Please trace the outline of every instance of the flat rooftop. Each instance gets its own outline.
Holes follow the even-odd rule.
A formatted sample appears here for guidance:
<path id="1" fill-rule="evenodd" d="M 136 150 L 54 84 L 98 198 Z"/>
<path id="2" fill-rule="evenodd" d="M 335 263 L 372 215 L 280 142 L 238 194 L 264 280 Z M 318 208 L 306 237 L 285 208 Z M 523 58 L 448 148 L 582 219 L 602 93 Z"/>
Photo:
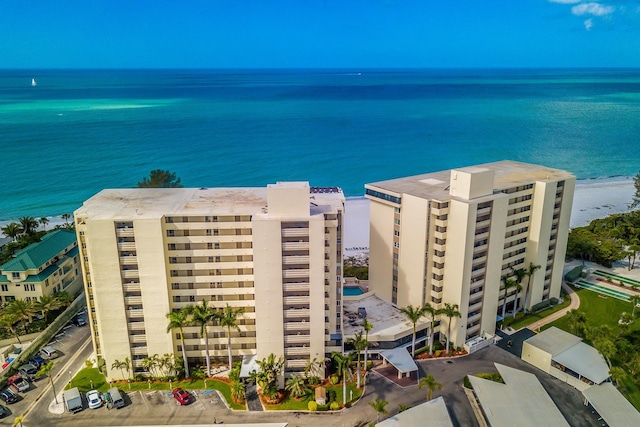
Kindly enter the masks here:
<path id="1" fill-rule="evenodd" d="M 537 181 L 550 182 L 574 177 L 571 173 L 561 170 L 533 164 L 506 160 L 497 162 L 454 169 L 460 171 L 475 172 L 490 169 L 495 172 L 494 185 L 494 192 L 498 192 L 504 189 L 536 182 Z M 453 197 L 449 192 L 451 170 L 441 171 L 365 184 L 366 188 L 382 190 L 400 197 L 404 194 L 408 194 L 425 199 L 432 199 L 444 201 L 449 200 Z"/>
<path id="2" fill-rule="evenodd" d="M 160 218 L 164 216 L 179 215 L 211 216 L 222 215 L 246 215 L 263 214 L 267 212 L 267 187 L 211 188 L 154 188 L 108 189 L 103 190 L 84 202 L 82 206 L 75 211 L 75 215 L 89 217 L 93 219 L 129 219 L 136 218 L 145 219 Z M 315 214 L 343 210 L 344 196 L 341 190 L 331 186 L 330 190 L 324 191 L 316 187 L 310 187 L 310 213 Z"/>
<path id="3" fill-rule="evenodd" d="M 525 342 L 535 347 L 548 353 L 553 357 L 558 355 L 573 347 L 582 341 L 582 338 L 576 336 L 560 329 L 556 327 L 551 327 L 528 339 Z"/>
<path id="4" fill-rule="evenodd" d="M 412 427 L 417 426 L 442 427 L 454 427 L 445 404 L 444 398 L 441 396 L 389 417 L 376 425 L 376 427 Z"/>
<path id="5" fill-rule="evenodd" d="M 373 327 L 369 334 L 369 341 L 392 341 L 413 331 L 413 323 L 395 306 L 371 293 L 368 293 L 361 296 L 348 297 L 344 296 L 342 301 L 344 313 L 343 316 L 343 334 L 347 337 L 353 336 L 358 332 L 362 331 L 362 319 L 359 315 L 360 308 L 366 310 L 366 316 L 368 321 Z M 416 324 L 417 331 L 423 329 L 430 323 L 429 318 L 423 317 Z"/>

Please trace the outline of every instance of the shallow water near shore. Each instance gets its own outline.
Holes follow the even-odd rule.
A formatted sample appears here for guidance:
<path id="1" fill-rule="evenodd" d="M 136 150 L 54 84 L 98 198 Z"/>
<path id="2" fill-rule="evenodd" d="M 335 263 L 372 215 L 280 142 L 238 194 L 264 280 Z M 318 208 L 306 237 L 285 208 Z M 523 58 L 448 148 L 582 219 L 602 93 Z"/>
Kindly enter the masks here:
<path id="1" fill-rule="evenodd" d="M 580 179 L 635 175 L 640 166 L 640 153 L 636 148 L 640 137 L 640 70 L 434 70 L 412 71 L 339 70 L 271 71 L 151 70 L 122 71 L 0 70 L 0 164 L 9 178 L 0 182 L 0 221 L 27 215 L 39 217 L 70 213 L 102 188 L 134 187 L 153 168 L 169 169 L 177 173 L 186 187 L 264 186 L 272 182 L 290 180 L 309 181 L 312 186 L 341 186 L 347 196 L 362 196 L 365 183 L 403 176 L 506 159 L 542 164 L 571 171 Z M 39 83 L 31 88 L 32 77 Z"/>

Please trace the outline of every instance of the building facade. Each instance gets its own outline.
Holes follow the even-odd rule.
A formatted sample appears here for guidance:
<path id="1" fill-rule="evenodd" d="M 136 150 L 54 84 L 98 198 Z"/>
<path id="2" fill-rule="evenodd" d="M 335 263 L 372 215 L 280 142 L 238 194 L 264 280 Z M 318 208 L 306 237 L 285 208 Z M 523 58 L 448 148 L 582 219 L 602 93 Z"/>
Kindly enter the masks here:
<path id="1" fill-rule="evenodd" d="M 532 305 L 559 295 L 576 177 L 567 172 L 536 165 L 509 161 L 503 161 L 482 165 L 391 180 L 366 185 L 366 197 L 371 200 L 369 288 L 379 296 L 401 307 L 429 303 L 440 309 L 444 303 L 458 304 L 461 317 L 452 319 L 451 339 L 456 348 L 485 332 L 493 334 L 504 300 L 504 279 L 517 280 L 516 270 L 540 266 L 533 275 L 520 280 L 522 291 L 507 290 L 507 309 Z M 448 318 L 441 315 L 440 334 L 448 334 Z"/>
<path id="2" fill-rule="evenodd" d="M 12 259 L 0 266 L 0 301 L 4 303 L 19 299 L 30 301 L 37 301 L 42 296 L 50 296 L 57 292 L 64 291 L 75 297 L 82 289 L 82 277 L 78 254 L 78 247 L 75 232 L 66 230 L 56 230 L 43 236 L 42 241 L 32 244 L 16 253 Z"/>
<path id="3" fill-rule="evenodd" d="M 153 355 L 182 354 L 178 331 L 167 333 L 166 313 L 205 300 L 211 307 L 222 309 L 227 305 L 245 310 L 238 320 L 240 331 L 231 331 L 233 358 L 255 355 L 259 360 L 272 353 L 286 359 L 285 375 L 303 371 L 307 362 L 341 348 L 340 335 L 341 331 L 342 231 L 344 196 L 339 188 L 311 188 L 305 181 L 272 184 L 265 188 L 142 189 L 104 190 L 85 202 L 75 213 L 76 228 L 81 246 L 85 284 L 94 349 L 97 355 L 105 360 L 109 378 L 121 378 L 121 372 L 110 368 L 114 361 L 130 358 L 134 374 L 143 373 L 142 359 Z M 186 354 L 191 364 L 204 364 L 205 344 L 196 325 L 184 329 Z M 227 361 L 227 340 L 224 329 L 211 325 L 208 335 L 210 357 Z"/>

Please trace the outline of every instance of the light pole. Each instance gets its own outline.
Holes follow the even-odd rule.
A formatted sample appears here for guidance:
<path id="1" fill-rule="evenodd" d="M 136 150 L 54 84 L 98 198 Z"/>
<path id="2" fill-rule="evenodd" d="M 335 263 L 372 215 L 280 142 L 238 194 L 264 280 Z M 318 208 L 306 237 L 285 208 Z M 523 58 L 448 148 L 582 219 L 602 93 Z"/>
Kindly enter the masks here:
<path id="1" fill-rule="evenodd" d="M 69 375 L 69 384 L 71 383 L 72 379 L 72 371 L 70 370 L 68 371 Z"/>

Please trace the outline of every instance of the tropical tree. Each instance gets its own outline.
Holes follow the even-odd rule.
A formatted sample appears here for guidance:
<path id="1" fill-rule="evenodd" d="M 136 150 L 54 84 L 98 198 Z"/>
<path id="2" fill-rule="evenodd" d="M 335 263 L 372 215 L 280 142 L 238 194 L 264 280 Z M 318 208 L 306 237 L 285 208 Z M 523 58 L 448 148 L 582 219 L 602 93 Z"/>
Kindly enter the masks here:
<path id="1" fill-rule="evenodd" d="M 631 316 L 634 318 L 635 318 L 635 310 L 637 305 L 640 304 L 640 295 L 635 294 L 630 296 L 629 299 L 633 307 Z"/>
<path id="2" fill-rule="evenodd" d="M 5 308 L 5 312 L 16 316 L 17 320 L 21 322 L 23 326 L 24 334 L 28 333 L 27 332 L 26 327 L 26 322 L 30 320 L 33 315 L 35 315 L 37 311 L 34 306 L 33 302 L 20 299 L 17 299 L 10 302 Z"/>
<path id="3" fill-rule="evenodd" d="M 233 381 L 230 387 L 231 391 L 231 395 L 233 399 L 237 402 L 242 402 L 245 398 L 246 395 L 245 386 L 241 381 Z"/>
<path id="4" fill-rule="evenodd" d="M 617 387 L 619 385 L 621 380 L 622 380 L 627 376 L 626 372 L 623 368 L 619 367 L 615 366 L 617 367 L 611 367 L 609 371 L 609 374 L 611 378 L 614 382 Z"/>
<path id="5" fill-rule="evenodd" d="M 320 381 L 320 375 L 324 366 L 325 360 L 319 360 L 314 357 L 313 359 L 309 359 L 306 364 L 304 371 L 304 377 L 312 384 L 318 384 Z"/>
<path id="6" fill-rule="evenodd" d="M 47 321 L 47 316 L 49 312 L 54 311 L 62 307 L 63 307 L 63 303 L 58 299 L 51 295 L 43 295 L 39 297 L 39 300 L 34 303 L 34 309 L 41 312 L 44 319 Z"/>
<path id="7" fill-rule="evenodd" d="M 278 379 L 281 374 L 285 364 L 285 360 L 281 355 L 278 359 L 272 352 L 269 356 L 264 359 L 256 361 L 260 369 L 259 371 L 252 371 L 251 377 L 261 389 L 262 393 L 270 399 L 276 398 L 278 391 Z"/>
<path id="8" fill-rule="evenodd" d="M 439 312 L 444 315 L 449 319 L 448 324 L 448 331 L 446 345 L 446 352 L 449 353 L 450 338 L 451 334 L 452 318 L 457 317 L 461 317 L 461 314 L 458 310 L 458 305 L 456 304 L 445 303 L 443 308 Z"/>
<path id="9" fill-rule="evenodd" d="M 13 222 L 1 228 L 2 231 L 4 235 L 16 241 L 17 237 L 22 233 L 22 230 L 19 224 Z"/>
<path id="10" fill-rule="evenodd" d="M 58 404 L 57 397 L 53 380 L 51 373 L 54 366 L 56 362 L 51 361 L 42 364 L 36 373 L 35 377 L 40 378 L 44 376 L 48 376 L 53 393 L 56 404 Z"/>
<path id="11" fill-rule="evenodd" d="M 159 363 L 159 358 L 158 354 L 153 354 L 155 355 L 145 357 L 142 361 L 142 367 L 150 373 L 152 377 L 157 378 L 159 377 L 158 373 Z"/>
<path id="12" fill-rule="evenodd" d="M 64 291 L 60 291 L 53 294 L 54 298 L 55 298 L 62 303 L 64 307 L 66 307 L 70 305 L 74 300 L 73 296 L 68 293 L 68 292 Z"/>
<path id="13" fill-rule="evenodd" d="M 191 378 L 196 379 L 196 380 L 203 379 L 207 377 L 207 375 L 204 371 L 201 366 L 195 366 L 191 371 Z"/>
<path id="14" fill-rule="evenodd" d="M 582 335 L 583 332 L 586 325 L 587 319 L 586 313 L 577 309 L 573 309 L 566 313 L 567 319 L 567 323 L 570 328 L 575 335 Z"/>
<path id="15" fill-rule="evenodd" d="M 35 232 L 38 226 L 38 221 L 34 218 L 29 216 L 25 216 L 18 219 L 21 228 L 23 233 L 26 235 L 33 235 Z"/>
<path id="16" fill-rule="evenodd" d="M 120 370 L 121 372 L 122 379 L 126 379 L 124 372 L 124 370 L 126 370 L 128 375 L 130 367 L 130 361 L 128 357 L 127 357 L 122 361 L 115 359 L 110 368 Z"/>
<path id="17" fill-rule="evenodd" d="M 411 304 L 406 307 L 400 308 L 401 313 L 402 313 L 411 321 L 413 325 L 412 346 L 412 356 L 415 357 L 415 352 L 416 330 L 416 324 L 419 319 L 426 313 L 424 307 L 418 307 L 414 308 Z"/>
<path id="18" fill-rule="evenodd" d="M 347 401 L 347 380 L 351 375 L 351 370 L 350 366 L 353 360 L 351 354 L 343 354 L 339 352 L 333 352 L 331 356 L 335 364 L 337 374 L 342 377 L 343 387 L 343 404 L 346 405 Z"/>
<path id="19" fill-rule="evenodd" d="M 67 226 L 69 225 L 68 221 L 71 217 L 71 214 L 67 213 L 65 213 L 61 215 L 61 218 L 65 220 L 65 225 Z"/>
<path id="20" fill-rule="evenodd" d="M 292 396 L 298 398 L 304 396 L 308 392 L 308 388 L 303 377 L 296 375 L 294 375 L 287 380 L 285 385 L 285 389 L 290 392 Z"/>
<path id="21" fill-rule="evenodd" d="M 227 343 L 228 355 L 229 369 L 232 370 L 232 358 L 231 335 L 231 328 L 236 329 L 239 333 L 240 329 L 237 322 L 239 316 L 244 315 L 244 308 L 231 308 L 227 302 L 226 306 L 220 314 L 218 318 L 220 326 L 226 327 L 227 331 Z"/>
<path id="22" fill-rule="evenodd" d="M 364 353 L 364 365 L 366 371 L 368 368 L 368 354 L 369 344 L 368 337 L 369 333 L 373 328 L 373 324 L 368 321 L 367 317 L 366 316 L 363 320 L 362 324 L 363 330 L 365 334 L 365 339 L 364 339 L 366 346 L 365 344 Z"/>
<path id="23" fill-rule="evenodd" d="M 423 307 L 424 313 L 430 315 L 429 339 L 429 354 L 432 355 L 433 353 L 434 334 L 435 316 L 439 315 L 440 311 L 427 302 Z"/>
<path id="24" fill-rule="evenodd" d="M 169 321 L 167 328 L 167 333 L 170 333 L 173 329 L 178 329 L 181 345 L 183 364 L 184 362 L 185 377 L 188 378 L 190 377 L 188 362 L 184 338 L 183 328 L 190 324 L 189 314 L 192 307 L 186 306 L 177 311 L 173 311 L 165 315 Z"/>
<path id="25" fill-rule="evenodd" d="M 46 217 L 41 217 L 38 221 L 40 225 L 42 225 L 44 230 L 46 231 L 46 226 L 49 222 L 49 219 Z"/>
<path id="26" fill-rule="evenodd" d="M 386 408 L 388 402 L 379 398 L 374 399 L 376 400 L 370 401 L 367 403 L 375 410 L 376 414 L 376 424 L 379 423 L 380 415 L 383 414 L 388 416 L 389 412 Z"/>
<path id="27" fill-rule="evenodd" d="M 616 347 L 612 340 L 605 338 L 601 338 L 593 341 L 593 346 L 602 354 L 611 370 L 612 365 L 611 362 L 611 358 L 615 355 L 616 351 Z"/>
<path id="28" fill-rule="evenodd" d="M 15 329 L 15 324 L 19 322 L 19 319 L 17 315 L 9 313 L 5 313 L 0 316 L 0 327 L 6 328 L 17 340 L 21 344 L 20 336 L 16 328 Z"/>
<path id="29" fill-rule="evenodd" d="M 629 206 L 630 209 L 634 209 L 640 205 L 640 170 L 637 175 L 633 178 L 634 180 L 635 193 L 634 193 L 632 201 L 630 205 Z"/>
<path id="30" fill-rule="evenodd" d="M 633 322 L 633 317 L 630 313 L 623 312 L 618 322 L 619 332 L 617 336 L 616 335 L 616 339 L 618 338 L 629 330 L 630 326 Z"/>
<path id="31" fill-rule="evenodd" d="M 200 336 L 204 338 L 205 346 L 206 370 L 207 376 L 210 375 L 211 370 L 210 361 L 210 357 L 208 339 L 208 326 L 219 317 L 218 313 L 213 308 L 209 306 L 207 301 L 203 299 L 200 304 L 190 307 L 191 317 L 191 323 L 200 327 Z"/>
<path id="32" fill-rule="evenodd" d="M 140 188 L 182 188 L 181 180 L 176 175 L 176 173 L 171 172 L 168 170 L 155 169 L 150 172 L 149 177 L 145 177 L 142 181 L 138 182 L 137 187 Z"/>
<path id="33" fill-rule="evenodd" d="M 523 308 L 526 313 L 529 300 L 529 292 L 531 288 L 531 284 L 536 271 L 542 267 L 539 265 L 535 265 L 531 261 L 526 271 L 527 279 L 527 285 L 524 293 L 525 297 L 523 307 Z"/>
<path id="34" fill-rule="evenodd" d="M 432 396 L 432 392 L 436 389 L 442 389 L 442 384 L 436 381 L 433 375 L 429 374 L 429 375 L 420 379 L 418 387 L 420 389 L 427 386 L 427 400 L 430 401 Z"/>
<path id="35" fill-rule="evenodd" d="M 504 293 L 502 311 L 502 317 L 504 321 L 506 314 L 507 295 L 509 289 L 514 287 L 518 285 L 516 281 L 505 276 L 503 276 L 502 279 L 504 287 Z"/>
<path id="36" fill-rule="evenodd" d="M 361 331 L 356 333 L 354 337 L 348 338 L 344 343 L 353 347 L 353 353 L 356 357 L 357 363 L 357 388 L 361 388 L 361 362 L 360 364 L 361 352 L 366 348 L 367 344 L 363 337 L 362 338 L 363 332 Z"/>

